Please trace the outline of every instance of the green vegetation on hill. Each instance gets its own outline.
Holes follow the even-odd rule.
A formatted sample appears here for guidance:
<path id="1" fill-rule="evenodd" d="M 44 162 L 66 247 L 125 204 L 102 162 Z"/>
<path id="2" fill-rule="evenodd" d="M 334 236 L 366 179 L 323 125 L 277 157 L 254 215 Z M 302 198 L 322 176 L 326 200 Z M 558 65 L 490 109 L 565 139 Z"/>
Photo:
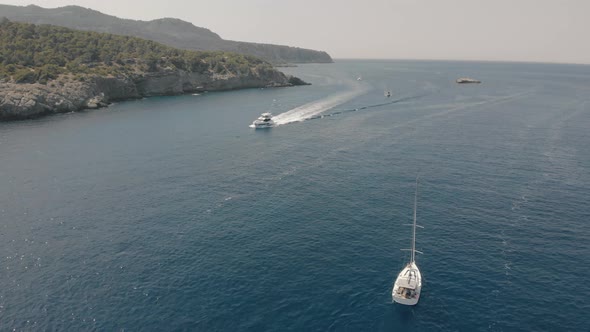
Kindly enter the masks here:
<path id="1" fill-rule="evenodd" d="M 18 83 L 46 82 L 57 77 L 61 74 L 72 74 L 82 81 L 88 75 L 111 76 L 125 76 L 163 70 L 177 69 L 206 74 L 246 74 L 251 70 L 264 71 L 273 69 L 269 63 L 254 57 L 229 52 L 211 51 L 192 51 L 176 49 L 151 41 L 133 37 L 74 30 L 67 28 L 48 25 L 37 25 L 13 22 L 0 18 L 0 80 L 12 80 Z"/>
<path id="2" fill-rule="evenodd" d="M 316 62 L 321 63 L 329 63 L 333 62 L 330 56 L 325 52 L 281 45 L 263 44 L 224 40 L 218 35 L 207 29 L 195 26 L 191 23 L 172 18 L 165 18 L 148 21 L 139 21 L 119 18 L 90 9 L 77 6 L 68 6 L 56 8 L 44 8 L 33 5 L 23 6 L 0 5 L 0 14 L 12 21 L 35 24 L 48 24 L 66 27 L 71 29 L 107 33 L 137 37 L 158 42 L 168 46 L 183 49 L 205 51 L 216 51 L 233 52 L 258 57 L 275 64 Z M 302 22 L 285 22 L 285 24 L 305 24 Z"/>

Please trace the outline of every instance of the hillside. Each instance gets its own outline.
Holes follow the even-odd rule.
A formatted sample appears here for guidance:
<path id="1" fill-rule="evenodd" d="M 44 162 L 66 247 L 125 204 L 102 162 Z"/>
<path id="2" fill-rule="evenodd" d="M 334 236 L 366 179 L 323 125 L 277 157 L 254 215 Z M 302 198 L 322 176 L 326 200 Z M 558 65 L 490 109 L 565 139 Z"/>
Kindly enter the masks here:
<path id="1" fill-rule="evenodd" d="M 73 111 L 85 108 L 94 108 L 106 105 L 111 101 L 157 95 L 168 95 L 202 91 L 210 91 L 259 87 L 285 86 L 306 84 L 297 78 L 289 77 L 274 69 L 270 63 L 254 57 L 228 52 L 206 52 L 175 49 L 152 41 L 126 36 L 76 30 L 48 25 L 35 25 L 0 19 L 0 119 L 12 119 L 25 118 L 47 113 Z"/>
<path id="2" fill-rule="evenodd" d="M 192 51 L 176 49 L 151 41 L 133 37 L 75 30 L 49 25 L 37 25 L 14 22 L 0 18 L 0 78 L 9 78 L 17 83 L 43 82 L 55 78 L 60 74 L 95 74 L 104 76 L 132 74 L 142 72 L 153 72 L 163 68 L 179 69 L 197 73 L 225 74 L 246 73 L 251 70 L 273 70 L 270 64 L 254 57 L 228 52 Z"/>
<path id="3" fill-rule="evenodd" d="M 149 21 L 139 21 L 119 18 L 101 13 L 97 11 L 76 6 L 70 6 L 48 9 L 32 5 L 24 7 L 20 6 L 0 5 L 0 15 L 14 21 L 36 24 L 48 24 L 66 27 L 73 29 L 109 33 L 119 35 L 133 36 L 158 42 L 173 47 L 194 50 L 219 51 L 227 51 L 256 56 L 275 64 L 290 63 L 326 63 L 333 62 L 330 56 L 325 52 L 293 47 L 278 45 L 253 43 L 224 40 L 218 35 L 205 28 L 197 27 L 190 23 L 178 19 L 166 18 Z"/>

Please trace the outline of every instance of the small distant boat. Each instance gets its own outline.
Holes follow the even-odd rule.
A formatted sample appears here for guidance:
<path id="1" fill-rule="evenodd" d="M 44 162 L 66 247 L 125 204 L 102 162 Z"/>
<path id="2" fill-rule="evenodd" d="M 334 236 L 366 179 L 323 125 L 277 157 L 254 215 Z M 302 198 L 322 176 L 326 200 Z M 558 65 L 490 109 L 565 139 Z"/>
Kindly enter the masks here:
<path id="1" fill-rule="evenodd" d="M 415 249 L 416 231 L 416 227 L 423 228 L 416 224 L 417 197 L 418 193 L 418 177 L 416 180 L 416 187 L 414 207 L 413 228 L 412 246 L 411 249 L 401 249 L 404 250 L 409 250 L 411 254 L 410 262 L 406 265 L 398 275 L 395 281 L 392 291 L 392 300 L 397 303 L 404 305 L 415 305 L 418 303 L 420 296 L 422 284 L 422 277 L 415 260 L 415 252 L 423 253 Z"/>
<path id="2" fill-rule="evenodd" d="M 481 81 L 479 80 L 474 79 L 470 78 L 459 78 L 455 81 L 460 84 L 471 83 L 481 83 Z"/>
<path id="3" fill-rule="evenodd" d="M 385 91 L 384 93 L 385 97 L 389 97 L 387 98 L 391 97 L 391 91 Z"/>
<path id="4" fill-rule="evenodd" d="M 252 127 L 256 129 L 269 128 L 274 127 L 275 123 L 272 119 L 272 115 L 270 112 L 266 112 L 261 114 L 261 116 L 254 121 L 251 126 Z"/>
<path id="5" fill-rule="evenodd" d="M 362 80 L 362 76 L 358 76 L 357 79 L 357 81 L 361 81 Z"/>

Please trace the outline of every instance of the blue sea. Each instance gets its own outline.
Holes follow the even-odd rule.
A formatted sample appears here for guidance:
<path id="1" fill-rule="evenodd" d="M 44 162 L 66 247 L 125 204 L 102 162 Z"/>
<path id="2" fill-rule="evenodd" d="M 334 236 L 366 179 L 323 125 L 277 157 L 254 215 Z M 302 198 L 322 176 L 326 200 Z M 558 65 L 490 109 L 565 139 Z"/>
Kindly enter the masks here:
<path id="1" fill-rule="evenodd" d="M 313 83 L 309 86 L 233 91 L 146 99 L 117 103 L 108 108 L 0 124 L 0 331 L 590 331 L 590 66 L 516 63 L 340 60 L 333 64 L 312 64 L 280 69 Z M 399 249 L 410 246 L 415 176 L 420 175 L 419 183 L 417 248 L 425 253 L 416 258 L 424 279 L 421 300 L 414 308 L 391 303 L 391 285 L 409 256 Z M 274 114 L 279 126 L 265 130 L 252 130 L 248 125 L 266 110 Z M 455 84 L 457 77 L 476 77 L 482 84 Z"/>

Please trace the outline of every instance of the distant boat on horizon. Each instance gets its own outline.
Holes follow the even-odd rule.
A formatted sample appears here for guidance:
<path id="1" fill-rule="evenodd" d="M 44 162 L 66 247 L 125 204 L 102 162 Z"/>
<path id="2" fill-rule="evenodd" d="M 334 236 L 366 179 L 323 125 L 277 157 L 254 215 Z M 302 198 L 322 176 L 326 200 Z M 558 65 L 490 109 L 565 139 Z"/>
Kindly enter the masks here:
<path id="1" fill-rule="evenodd" d="M 471 83 L 482 83 L 480 82 L 482 81 L 471 78 L 467 78 L 463 77 L 464 78 L 459 78 L 455 81 L 460 84 Z"/>
<path id="2" fill-rule="evenodd" d="M 413 232 L 411 249 L 401 249 L 403 250 L 407 250 L 411 252 L 410 262 L 406 265 L 398 275 L 395 281 L 392 291 L 392 300 L 397 303 L 405 305 L 415 305 L 418 303 L 420 296 L 422 284 L 422 277 L 419 269 L 415 261 L 415 252 L 423 253 L 415 249 L 416 231 L 416 227 L 423 227 L 416 225 L 418 185 L 418 178 L 416 178 L 416 186 L 414 206 L 413 224 L 412 225 Z"/>
<path id="3" fill-rule="evenodd" d="M 357 78 L 357 81 L 361 81 L 362 80 L 362 76 L 359 75 Z"/>
<path id="4" fill-rule="evenodd" d="M 391 91 L 385 91 L 384 93 L 385 97 L 389 97 L 387 98 L 391 97 Z"/>

